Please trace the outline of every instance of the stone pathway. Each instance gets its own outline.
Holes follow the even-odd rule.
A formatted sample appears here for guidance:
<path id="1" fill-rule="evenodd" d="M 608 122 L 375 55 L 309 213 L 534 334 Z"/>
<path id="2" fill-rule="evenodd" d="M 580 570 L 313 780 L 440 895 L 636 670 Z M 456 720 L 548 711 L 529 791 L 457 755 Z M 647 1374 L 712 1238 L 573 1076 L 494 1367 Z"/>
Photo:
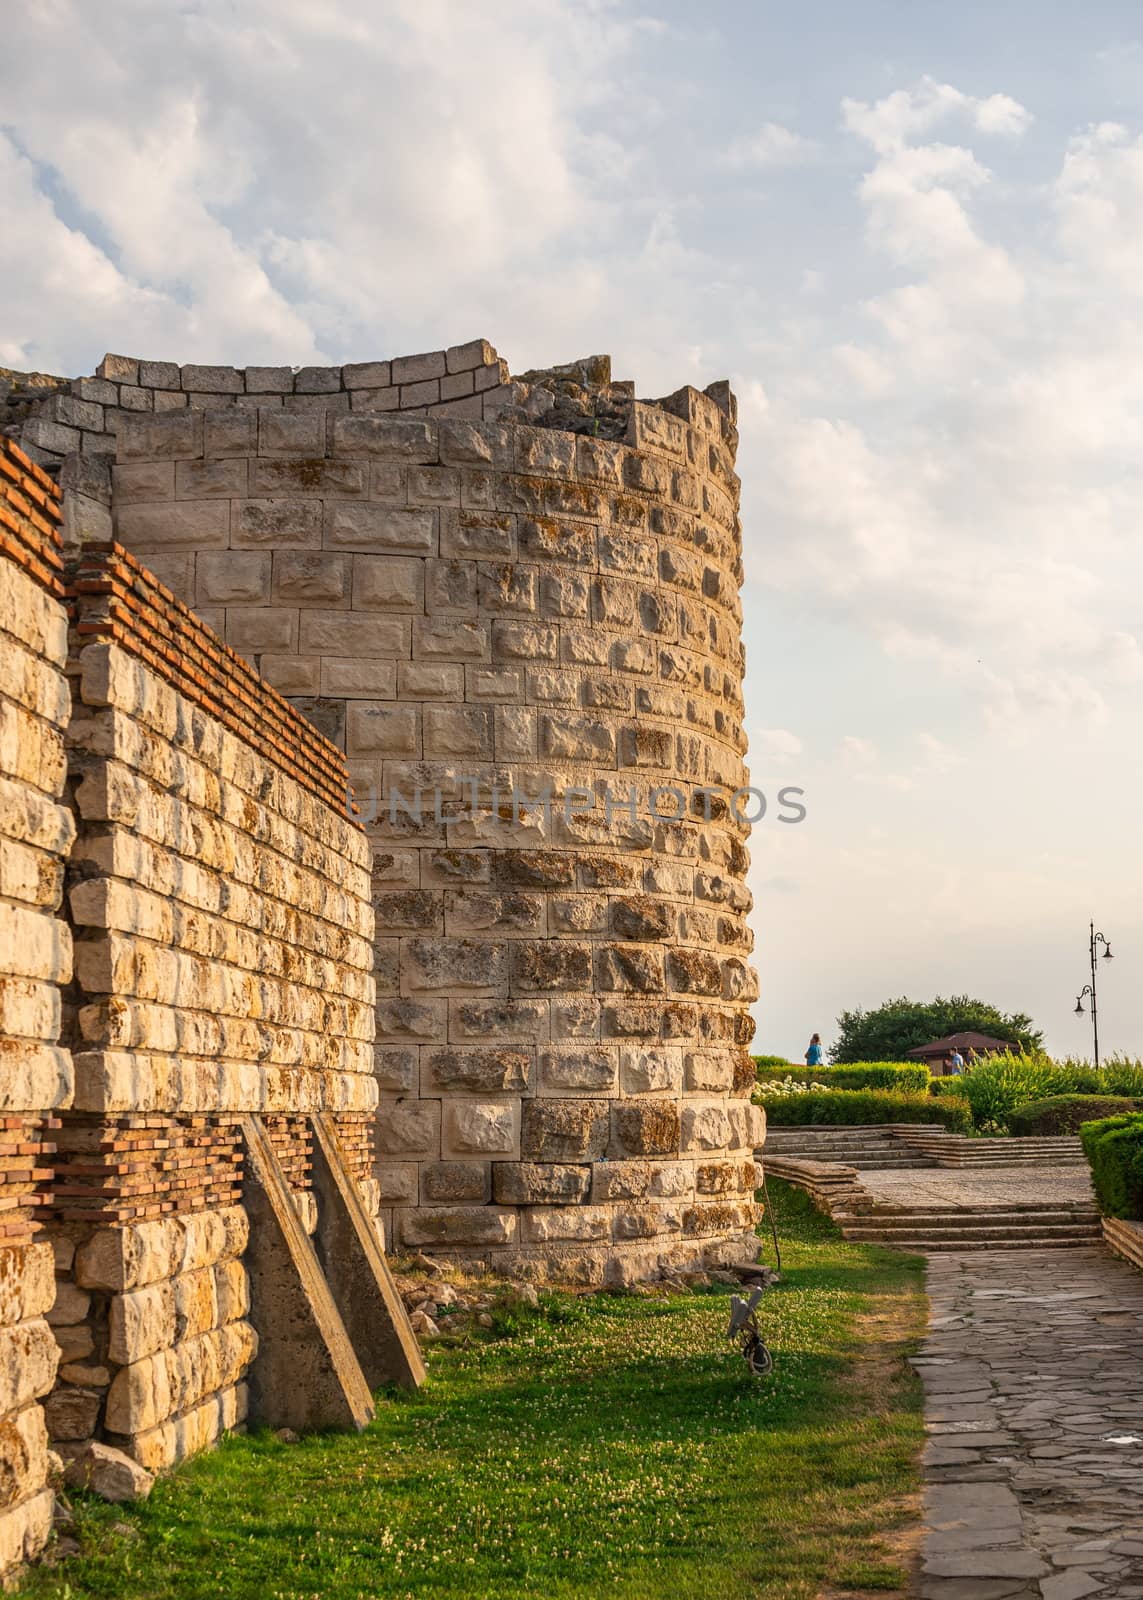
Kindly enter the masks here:
<path id="1" fill-rule="evenodd" d="M 930 1326 L 917 1363 L 926 1389 L 925 1535 L 920 1595 L 928 1600 L 1143 1600 L 1143 1274 L 1101 1248 L 1004 1253 L 983 1251 L 929 1258 Z"/>
<path id="2" fill-rule="evenodd" d="M 1047 1205 L 1091 1200 L 1093 1194 L 1088 1166 L 1059 1168 L 1019 1167 L 897 1170 L 860 1172 L 861 1185 L 877 1203 L 922 1208 L 993 1208 L 1010 1205 Z"/>

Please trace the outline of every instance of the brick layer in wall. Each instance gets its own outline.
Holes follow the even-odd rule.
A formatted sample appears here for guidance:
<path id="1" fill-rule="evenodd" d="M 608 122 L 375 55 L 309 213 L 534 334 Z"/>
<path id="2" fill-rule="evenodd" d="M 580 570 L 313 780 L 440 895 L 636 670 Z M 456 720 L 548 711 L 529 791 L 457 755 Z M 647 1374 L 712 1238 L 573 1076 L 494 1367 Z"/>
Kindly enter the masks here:
<path id="1" fill-rule="evenodd" d="M 113 1225 L 231 1205 L 241 1198 L 242 1140 L 240 1126 L 235 1118 L 136 1116 L 110 1117 L 69 1113 L 59 1134 L 53 1211 L 60 1223 L 87 1221 Z"/>

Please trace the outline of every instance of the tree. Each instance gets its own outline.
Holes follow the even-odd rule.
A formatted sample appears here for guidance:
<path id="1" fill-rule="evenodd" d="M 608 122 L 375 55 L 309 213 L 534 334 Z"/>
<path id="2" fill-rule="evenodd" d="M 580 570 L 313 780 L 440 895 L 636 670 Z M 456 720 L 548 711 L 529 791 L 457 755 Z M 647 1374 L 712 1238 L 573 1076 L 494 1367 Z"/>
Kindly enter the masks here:
<path id="1" fill-rule="evenodd" d="M 909 1050 L 957 1032 L 974 1031 L 1005 1040 L 1017 1048 L 1032 1050 L 1042 1047 L 1043 1034 L 1032 1027 L 1031 1017 L 1020 1013 L 1005 1014 L 992 1005 L 963 995 L 946 998 L 939 997 L 928 1003 L 902 998 L 891 1000 L 874 1009 L 842 1012 L 837 1021 L 838 1035 L 830 1051 L 831 1062 L 838 1064 L 866 1061 L 886 1061 L 907 1060 Z"/>

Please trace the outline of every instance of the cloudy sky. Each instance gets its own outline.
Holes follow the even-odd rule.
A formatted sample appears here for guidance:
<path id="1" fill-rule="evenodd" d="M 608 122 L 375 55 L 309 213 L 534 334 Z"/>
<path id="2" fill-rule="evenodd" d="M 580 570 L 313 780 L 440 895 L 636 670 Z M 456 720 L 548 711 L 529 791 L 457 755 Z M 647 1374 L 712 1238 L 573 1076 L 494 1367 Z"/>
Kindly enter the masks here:
<path id="1" fill-rule="evenodd" d="M 8 13 L 0 75 L 0 366 L 89 373 L 105 349 L 184 361 L 310 363 L 379 357 L 488 336 L 517 371 L 605 349 L 645 395 L 729 375 L 739 395 L 747 577 L 748 709 L 755 782 L 803 786 L 809 815 L 798 828 L 763 822 L 753 838 L 762 1048 L 800 1054 L 812 1027 L 827 1035 L 839 1010 L 889 997 L 966 991 L 1033 1015 L 1059 1052 L 1087 1049 L 1091 1035 L 1071 1014 L 1085 971 L 1088 917 L 1111 935 L 1118 957 L 1103 973 L 1103 1045 L 1143 1055 L 1143 923 L 1135 805 L 1143 780 L 1143 16 L 1125 0 L 1012 0 L 908 7 L 901 0 L 612 4 L 595 0 L 102 0 L 32 0 Z"/>

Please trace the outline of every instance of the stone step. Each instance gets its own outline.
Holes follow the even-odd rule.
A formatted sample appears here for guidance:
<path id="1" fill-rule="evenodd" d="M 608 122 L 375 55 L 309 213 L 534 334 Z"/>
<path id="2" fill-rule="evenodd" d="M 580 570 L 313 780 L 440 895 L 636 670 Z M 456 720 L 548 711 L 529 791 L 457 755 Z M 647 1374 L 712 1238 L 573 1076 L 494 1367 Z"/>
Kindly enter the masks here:
<path id="1" fill-rule="evenodd" d="M 960 1219 L 960 1226 L 934 1226 L 931 1219 L 918 1218 L 902 1219 L 894 1226 L 886 1226 L 881 1219 L 866 1217 L 858 1221 L 841 1223 L 845 1237 L 862 1238 L 880 1237 L 887 1238 L 922 1236 L 939 1237 L 955 1235 L 975 1238 L 1076 1236 L 1099 1237 L 1102 1230 L 1098 1221 L 1079 1219 L 1055 1222 L 1035 1218 L 1021 1223 L 1010 1222 L 977 1224 Z"/>
<path id="2" fill-rule="evenodd" d="M 1078 1237 L 1097 1240 L 1101 1235 L 1100 1224 L 1088 1222 L 1045 1223 L 1039 1221 L 1020 1227 L 1010 1225 L 988 1226 L 971 1225 L 952 1228 L 935 1228 L 923 1222 L 914 1221 L 910 1226 L 888 1227 L 872 1222 L 842 1226 L 843 1237 L 856 1242 L 892 1242 L 922 1238 L 937 1240 L 956 1237 L 977 1241 L 1001 1239 L 1064 1239 Z"/>
<path id="3" fill-rule="evenodd" d="M 935 1231 L 972 1228 L 976 1230 L 1010 1228 L 1024 1232 L 1032 1228 L 1063 1226 L 1099 1227 L 1100 1218 L 1093 1209 L 1075 1210 L 1054 1207 L 1040 1212 L 953 1212 L 939 1213 L 911 1210 L 893 1214 L 875 1210 L 854 1213 L 838 1219 L 844 1226 L 874 1227 L 887 1231 L 898 1229 L 923 1229 Z"/>
<path id="4" fill-rule="evenodd" d="M 1034 1234 L 1026 1238 L 987 1239 L 983 1241 L 971 1235 L 953 1238 L 949 1236 L 908 1238 L 895 1237 L 891 1240 L 871 1239 L 851 1242 L 877 1243 L 884 1248 L 900 1249 L 919 1254 L 944 1253 L 969 1253 L 987 1249 L 989 1252 L 1044 1249 L 1049 1250 L 1089 1248 L 1099 1239 L 1099 1234 L 1085 1233 L 1075 1237 L 1044 1239 Z"/>

